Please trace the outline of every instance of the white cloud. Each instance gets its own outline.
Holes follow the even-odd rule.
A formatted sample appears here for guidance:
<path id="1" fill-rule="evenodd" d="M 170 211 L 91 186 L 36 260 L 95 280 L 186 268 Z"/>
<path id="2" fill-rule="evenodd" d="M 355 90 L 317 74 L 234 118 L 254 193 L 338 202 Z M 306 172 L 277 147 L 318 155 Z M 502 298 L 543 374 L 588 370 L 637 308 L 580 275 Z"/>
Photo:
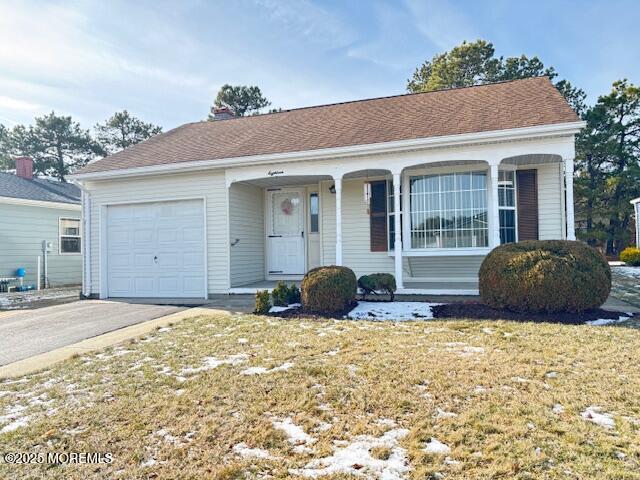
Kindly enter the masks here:
<path id="1" fill-rule="evenodd" d="M 0 108 L 10 110 L 28 111 L 33 112 L 40 110 L 42 107 L 41 105 L 26 101 L 6 96 L 0 95 Z"/>
<path id="2" fill-rule="evenodd" d="M 267 10 L 272 20 L 284 26 L 289 30 L 301 35 L 308 41 L 322 45 L 328 48 L 338 48 L 346 46 L 354 40 L 354 35 L 349 25 L 341 20 L 338 16 L 327 10 L 306 0 L 255 0 L 256 4 Z"/>
<path id="3" fill-rule="evenodd" d="M 441 50 L 447 50 L 459 44 L 464 40 L 473 41 L 479 36 L 468 17 L 458 8 L 454 8 L 447 1 L 425 0 L 404 0 L 414 19 L 414 24 L 424 37 Z"/>

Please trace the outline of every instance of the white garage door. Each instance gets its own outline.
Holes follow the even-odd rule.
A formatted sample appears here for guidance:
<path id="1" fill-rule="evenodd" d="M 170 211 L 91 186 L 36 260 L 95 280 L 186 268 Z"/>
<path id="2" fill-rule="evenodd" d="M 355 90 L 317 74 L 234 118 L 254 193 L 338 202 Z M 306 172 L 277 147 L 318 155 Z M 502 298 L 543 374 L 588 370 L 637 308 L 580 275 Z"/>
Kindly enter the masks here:
<path id="1" fill-rule="evenodd" d="M 201 298 L 205 296 L 204 225 L 203 200 L 187 200 L 179 201 L 107 206 L 107 251 L 108 297 L 162 297 Z"/>

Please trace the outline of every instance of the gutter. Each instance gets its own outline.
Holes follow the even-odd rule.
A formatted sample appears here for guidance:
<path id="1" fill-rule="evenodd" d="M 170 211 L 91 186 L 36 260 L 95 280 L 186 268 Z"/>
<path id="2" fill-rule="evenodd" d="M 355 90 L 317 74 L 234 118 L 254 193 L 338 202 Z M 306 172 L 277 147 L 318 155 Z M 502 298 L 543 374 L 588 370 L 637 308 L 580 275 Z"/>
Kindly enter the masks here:
<path id="1" fill-rule="evenodd" d="M 583 121 L 512 129 L 434 137 L 370 144 L 282 153 L 205 160 L 138 167 L 97 172 L 81 173 L 69 176 L 72 180 L 98 180 L 103 179 L 140 176 L 152 174 L 185 172 L 209 169 L 219 169 L 240 166 L 300 161 L 333 159 L 374 154 L 386 154 L 410 151 L 425 148 L 437 148 L 464 145 L 470 145 L 500 141 L 516 141 L 541 136 L 550 136 L 573 135 L 577 133 L 587 124 Z"/>

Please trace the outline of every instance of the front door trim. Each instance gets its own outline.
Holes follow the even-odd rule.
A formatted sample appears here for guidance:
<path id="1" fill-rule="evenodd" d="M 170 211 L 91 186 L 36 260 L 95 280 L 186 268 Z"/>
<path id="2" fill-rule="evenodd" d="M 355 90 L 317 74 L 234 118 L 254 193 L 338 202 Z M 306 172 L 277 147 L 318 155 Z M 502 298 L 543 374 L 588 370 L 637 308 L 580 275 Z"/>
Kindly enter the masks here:
<path id="1" fill-rule="evenodd" d="M 265 280 L 297 280 L 302 279 L 306 271 L 307 261 L 307 243 L 306 239 L 307 235 L 306 200 L 305 196 L 307 189 L 306 187 L 283 187 L 279 188 L 268 188 L 264 190 L 265 206 L 264 216 L 265 230 Z M 270 219 L 272 208 L 272 194 L 275 192 L 283 193 L 288 192 L 297 192 L 301 201 L 301 213 L 303 229 L 301 235 L 303 239 L 302 245 L 303 259 L 303 272 L 291 274 L 282 273 L 271 268 L 270 262 L 271 254 L 271 248 L 269 238 L 279 238 L 283 236 L 279 235 L 273 235 Z"/>

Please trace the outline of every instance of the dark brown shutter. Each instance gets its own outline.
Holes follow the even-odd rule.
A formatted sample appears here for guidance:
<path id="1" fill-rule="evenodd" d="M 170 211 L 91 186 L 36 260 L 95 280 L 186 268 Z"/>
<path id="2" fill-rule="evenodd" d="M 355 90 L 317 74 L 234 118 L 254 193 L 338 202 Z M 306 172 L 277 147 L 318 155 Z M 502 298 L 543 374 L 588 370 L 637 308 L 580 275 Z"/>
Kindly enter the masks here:
<path id="1" fill-rule="evenodd" d="M 387 251 L 387 212 L 386 207 L 387 203 L 386 192 L 386 181 L 372 181 L 370 184 L 371 193 L 369 209 L 370 215 L 370 251 L 377 252 Z"/>
<path id="2" fill-rule="evenodd" d="M 537 180 L 537 171 L 533 169 L 531 170 L 519 170 L 516 172 L 517 178 L 517 186 L 518 240 L 538 240 L 538 203 Z"/>

